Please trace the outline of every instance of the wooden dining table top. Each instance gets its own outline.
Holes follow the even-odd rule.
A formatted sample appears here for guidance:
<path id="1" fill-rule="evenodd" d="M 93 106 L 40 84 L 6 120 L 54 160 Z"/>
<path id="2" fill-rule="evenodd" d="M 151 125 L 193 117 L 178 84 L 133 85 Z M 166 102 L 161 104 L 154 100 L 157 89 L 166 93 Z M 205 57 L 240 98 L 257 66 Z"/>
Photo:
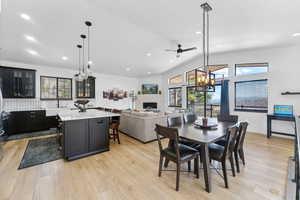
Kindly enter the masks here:
<path id="1" fill-rule="evenodd" d="M 177 126 L 178 130 L 179 137 L 194 141 L 194 142 L 203 143 L 207 144 L 215 142 L 219 140 L 225 136 L 227 128 L 231 127 L 232 126 L 236 124 L 232 122 L 217 122 L 216 121 L 217 125 L 215 128 L 209 129 L 202 129 L 198 127 L 197 127 L 193 124 L 182 124 L 181 126 Z"/>

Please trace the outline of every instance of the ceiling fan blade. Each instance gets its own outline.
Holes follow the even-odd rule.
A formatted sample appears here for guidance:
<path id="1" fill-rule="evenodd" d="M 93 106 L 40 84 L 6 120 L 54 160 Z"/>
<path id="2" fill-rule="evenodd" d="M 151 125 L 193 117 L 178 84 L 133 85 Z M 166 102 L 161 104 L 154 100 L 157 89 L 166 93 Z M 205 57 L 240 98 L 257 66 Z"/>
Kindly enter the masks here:
<path id="1" fill-rule="evenodd" d="M 172 52 L 177 52 L 177 50 L 167 49 L 165 49 L 165 51 Z"/>
<path id="2" fill-rule="evenodd" d="M 193 48 L 182 49 L 182 52 L 191 51 L 192 50 L 196 50 L 198 48 L 195 47 L 191 47 Z"/>

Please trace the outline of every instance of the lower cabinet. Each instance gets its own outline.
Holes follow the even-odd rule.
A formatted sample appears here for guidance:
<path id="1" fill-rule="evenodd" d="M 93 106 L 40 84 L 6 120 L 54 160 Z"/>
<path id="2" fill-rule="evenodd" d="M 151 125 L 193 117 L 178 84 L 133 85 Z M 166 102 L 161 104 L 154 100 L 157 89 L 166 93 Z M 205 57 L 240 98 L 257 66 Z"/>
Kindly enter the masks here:
<path id="1" fill-rule="evenodd" d="M 22 133 L 32 132 L 36 131 L 47 130 L 48 128 L 46 118 L 46 114 L 45 110 L 35 110 L 33 111 L 20 111 L 10 112 L 10 114 L 6 124 L 6 132 L 10 135 Z"/>
<path id="2" fill-rule="evenodd" d="M 69 160 L 74 160 L 86 156 L 102 152 L 109 150 L 109 122 L 108 118 L 97 118 L 93 119 L 86 119 L 70 121 L 63 121 L 63 153 L 65 158 Z"/>

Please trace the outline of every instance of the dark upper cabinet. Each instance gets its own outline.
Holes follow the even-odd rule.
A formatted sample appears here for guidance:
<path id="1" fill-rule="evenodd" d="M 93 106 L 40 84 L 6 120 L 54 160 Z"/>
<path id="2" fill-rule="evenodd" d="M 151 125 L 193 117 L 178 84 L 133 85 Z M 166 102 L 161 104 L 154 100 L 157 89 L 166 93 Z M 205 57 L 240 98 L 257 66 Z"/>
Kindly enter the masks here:
<path id="1" fill-rule="evenodd" d="M 0 86 L 2 90 L 3 96 L 3 98 L 35 98 L 35 70 L 22 69 L 16 68 L 4 67 L 0 67 Z"/>
<path id="2" fill-rule="evenodd" d="M 94 77 L 90 77 L 86 80 L 82 81 L 76 81 L 76 98 L 95 98 L 95 79 Z"/>

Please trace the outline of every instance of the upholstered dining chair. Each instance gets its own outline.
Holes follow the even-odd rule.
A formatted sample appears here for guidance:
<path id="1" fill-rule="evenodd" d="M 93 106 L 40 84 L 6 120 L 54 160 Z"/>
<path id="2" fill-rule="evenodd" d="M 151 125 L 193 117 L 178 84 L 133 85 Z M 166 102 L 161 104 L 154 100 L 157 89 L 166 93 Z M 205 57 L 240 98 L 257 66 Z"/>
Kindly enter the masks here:
<path id="1" fill-rule="evenodd" d="M 176 191 L 180 190 L 179 189 L 179 184 L 180 174 L 181 164 L 188 162 L 189 164 L 193 159 L 196 164 L 194 168 L 194 174 L 195 172 L 197 178 L 199 178 L 199 154 L 198 150 L 195 149 L 185 145 L 178 142 L 179 137 L 178 134 L 178 129 L 176 128 L 172 128 L 161 126 L 157 124 L 155 129 L 159 146 L 160 155 L 158 176 L 160 177 L 161 176 L 163 160 L 164 158 L 175 163 L 176 163 Z M 163 146 L 161 140 L 161 136 L 168 139 L 173 142 L 171 146 L 170 145 L 170 141 L 169 144 L 165 149 Z M 189 170 L 190 172 L 190 167 Z"/>
<path id="2" fill-rule="evenodd" d="M 236 141 L 236 143 L 234 149 L 234 156 L 236 164 L 237 172 L 240 173 L 239 158 L 241 159 L 244 166 L 245 166 L 245 160 L 244 147 L 244 143 L 245 137 L 247 132 L 248 122 L 239 122 L 238 125 L 239 126 L 238 135 Z M 216 144 L 220 145 L 225 146 L 226 141 L 224 140 L 226 139 L 224 139 L 217 141 Z"/>
<path id="3" fill-rule="evenodd" d="M 184 123 L 192 123 L 196 121 L 197 120 L 197 116 L 195 112 L 186 112 L 188 113 L 184 113 L 183 117 L 184 119 Z"/>
<path id="4" fill-rule="evenodd" d="M 183 123 L 182 116 L 176 116 L 172 117 L 168 117 L 167 121 L 168 127 L 177 127 L 182 125 Z M 200 145 L 198 144 L 197 144 L 189 140 L 180 138 L 179 141 L 179 143 L 187 145 L 194 148 Z M 190 118 L 191 121 L 192 119 L 192 117 L 188 117 Z"/>
<path id="5" fill-rule="evenodd" d="M 230 122 L 237 123 L 238 121 L 238 115 L 230 115 L 226 116 L 218 115 L 217 117 L 218 121 L 223 122 Z"/>
<path id="6" fill-rule="evenodd" d="M 222 168 L 224 181 L 225 183 L 225 187 L 228 188 L 228 179 L 227 174 L 226 161 L 229 160 L 231 165 L 233 176 L 235 176 L 235 170 L 234 166 L 233 153 L 235 146 L 239 128 L 238 126 L 234 126 L 232 127 L 227 129 L 227 132 L 225 138 L 225 144 L 224 146 L 214 143 L 209 145 L 209 155 L 211 160 L 214 160 L 219 162 L 222 163 Z"/>
<path id="7" fill-rule="evenodd" d="M 181 126 L 182 124 L 182 117 L 180 116 L 176 116 L 172 117 L 170 115 L 167 119 L 168 128 L 169 127 Z"/>

